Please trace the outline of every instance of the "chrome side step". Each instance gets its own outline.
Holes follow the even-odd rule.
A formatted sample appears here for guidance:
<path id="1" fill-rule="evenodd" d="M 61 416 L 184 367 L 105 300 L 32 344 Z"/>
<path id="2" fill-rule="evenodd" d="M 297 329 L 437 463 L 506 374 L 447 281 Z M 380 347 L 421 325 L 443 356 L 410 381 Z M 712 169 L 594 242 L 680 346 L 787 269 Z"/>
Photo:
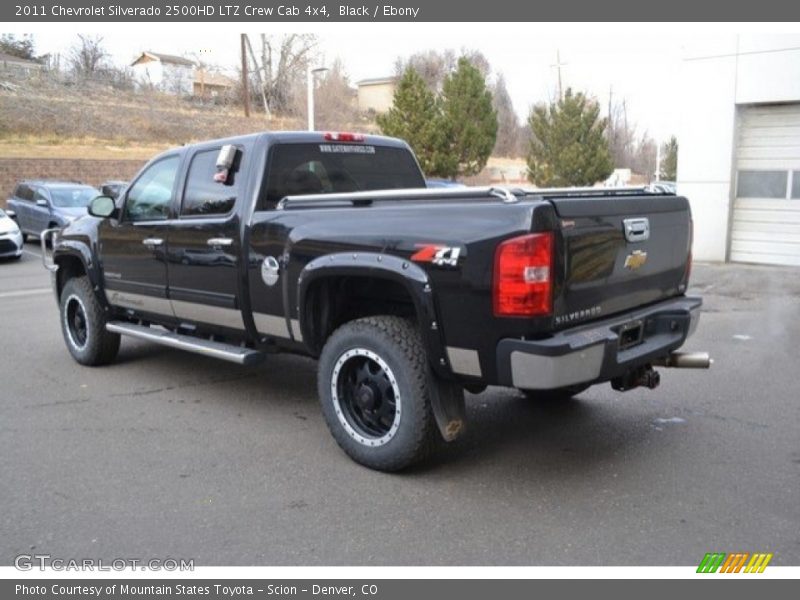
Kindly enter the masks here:
<path id="1" fill-rule="evenodd" d="M 168 331 L 130 323 L 114 321 L 106 324 L 106 329 L 110 332 L 128 336 L 162 345 L 244 365 L 256 364 L 265 358 L 263 353 L 252 349 L 223 343 L 200 339 L 190 336 L 173 333 Z"/>

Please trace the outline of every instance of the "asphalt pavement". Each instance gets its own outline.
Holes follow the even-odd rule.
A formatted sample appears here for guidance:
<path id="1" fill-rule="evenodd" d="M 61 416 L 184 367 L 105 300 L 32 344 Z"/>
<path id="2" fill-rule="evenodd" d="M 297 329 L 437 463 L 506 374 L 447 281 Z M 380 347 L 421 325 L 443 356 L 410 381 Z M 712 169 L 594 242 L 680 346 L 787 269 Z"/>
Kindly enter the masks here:
<path id="1" fill-rule="evenodd" d="M 125 338 L 116 364 L 100 368 L 81 367 L 70 358 L 61 338 L 55 301 L 35 245 L 29 243 L 21 261 L 0 261 L 0 564 L 10 565 L 18 554 L 44 553 L 67 559 L 166 558 L 194 559 L 196 565 L 697 565 L 706 552 L 774 552 L 773 565 L 800 565 L 800 269 L 736 265 L 694 265 L 692 290 L 706 298 L 701 324 L 684 349 L 710 351 L 716 362 L 710 371 L 663 370 L 660 389 L 616 393 L 606 384 L 591 388 L 571 401 L 553 405 L 531 402 L 512 390 L 492 388 L 479 395 L 468 395 L 469 430 L 465 438 L 445 448 L 434 461 L 398 475 L 373 472 L 348 460 L 329 435 L 317 405 L 314 361 L 298 356 L 271 356 L 262 366 L 246 368 Z"/>

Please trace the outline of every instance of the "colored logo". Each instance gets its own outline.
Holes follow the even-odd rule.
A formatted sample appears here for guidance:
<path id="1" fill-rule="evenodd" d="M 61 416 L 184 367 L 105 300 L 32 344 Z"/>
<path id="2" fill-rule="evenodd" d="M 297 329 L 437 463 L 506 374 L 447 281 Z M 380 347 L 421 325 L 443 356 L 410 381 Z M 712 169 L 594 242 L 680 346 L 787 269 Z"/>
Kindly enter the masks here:
<path id="1" fill-rule="evenodd" d="M 732 553 L 728 554 L 724 553 L 707 553 L 697 568 L 697 573 L 737 573 L 741 572 L 746 573 L 763 573 L 773 556 L 773 553 Z"/>
<path id="2" fill-rule="evenodd" d="M 631 270 L 635 270 L 640 268 L 646 263 L 647 259 L 647 252 L 637 250 L 627 256 L 625 260 L 624 267 Z"/>
<path id="3" fill-rule="evenodd" d="M 433 244 L 417 245 L 420 249 L 411 256 L 411 260 L 417 262 L 426 262 L 443 267 L 456 267 L 461 253 L 460 248 Z"/>

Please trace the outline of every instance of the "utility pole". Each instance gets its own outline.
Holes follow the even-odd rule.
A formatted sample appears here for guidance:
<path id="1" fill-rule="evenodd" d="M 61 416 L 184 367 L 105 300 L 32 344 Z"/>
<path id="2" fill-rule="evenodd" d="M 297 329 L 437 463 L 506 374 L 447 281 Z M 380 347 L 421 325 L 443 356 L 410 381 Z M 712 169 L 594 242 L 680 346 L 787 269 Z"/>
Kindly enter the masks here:
<path id="1" fill-rule="evenodd" d="M 249 118 L 250 114 L 250 98 L 248 80 L 248 70 L 246 50 L 246 34 L 242 33 L 241 36 L 241 61 L 242 81 L 244 112 L 245 117 Z"/>
<path id="2" fill-rule="evenodd" d="M 561 67 L 567 65 L 567 63 L 562 63 L 560 57 L 560 51 L 558 48 L 556 51 L 556 63 L 549 66 L 556 67 L 558 76 L 558 89 L 559 99 L 563 100 L 562 74 Z"/>
<path id="3" fill-rule="evenodd" d="M 251 44 L 247 35 L 244 35 L 247 49 L 253 64 L 253 73 L 256 78 L 256 84 L 258 85 L 263 104 L 264 111 L 268 119 L 272 118 L 268 103 L 266 98 L 264 82 L 261 75 L 261 69 L 258 64 Z"/>
<path id="4" fill-rule="evenodd" d="M 329 68 L 321 66 L 316 68 L 312 68 L 309 63 L 307 67 L 307 107 L 308 131 L 314 131 L 315 127 L 314 96 L 314 77 L 318 74 L 329 70 L 327 69 Z"/>

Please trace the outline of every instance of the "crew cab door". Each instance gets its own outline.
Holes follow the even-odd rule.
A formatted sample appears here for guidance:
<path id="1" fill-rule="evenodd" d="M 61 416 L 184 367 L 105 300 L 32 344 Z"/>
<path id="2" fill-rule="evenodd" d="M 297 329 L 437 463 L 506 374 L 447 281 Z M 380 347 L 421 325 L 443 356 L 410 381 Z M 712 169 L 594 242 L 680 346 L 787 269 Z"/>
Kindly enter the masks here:
<path id="1" fill-rule="evenodd" d="M 181 322 L 243 331 L 244 327 L 238 293 L 238 268 L 241 252 L 238 213 L 235 209 L 240 190 L 239 173 L 243 149 L 236 148 L 231 169 L 219 170 L 216 163 L 222 146 L 200 146 L 187 159 L 186 178 L 176 205 L 177 218 L 171 222 L 168 240 L 169 249 L 168 277 L 170 297 L 174 313 Z"/>
<path id="2" fill-rule="evenodd" d="M 166 156 L 149 165 L 131 185 L 122 199 L 120 219 L 105 219 L 98 229 L 99 253 L 102 263 L 106 293 L 109 303 L 115 306 L 169 318 L 174 317 L 167 295 L 166 243 L 168 227 L 180 163 L 180 156 L 176 154 Z"/>

